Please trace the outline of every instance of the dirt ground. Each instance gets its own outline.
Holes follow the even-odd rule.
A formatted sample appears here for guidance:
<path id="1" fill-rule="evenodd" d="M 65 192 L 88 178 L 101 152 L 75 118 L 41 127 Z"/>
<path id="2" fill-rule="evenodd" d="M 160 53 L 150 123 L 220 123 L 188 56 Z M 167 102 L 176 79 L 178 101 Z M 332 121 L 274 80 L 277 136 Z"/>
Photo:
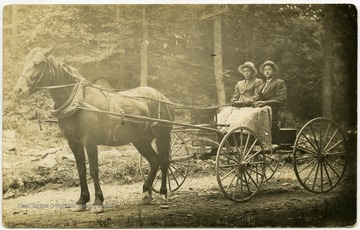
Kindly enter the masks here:
<path id="1" fill-rule="evenodd" d="M 356 200 L 348 197 L 353 192 L 344 184 L 326 194 L 313 194 L 305 191 L 296 180 L 290 167 L 284 166 L 278 170 L 272 179 L 264 184 L 256 195 L 250 201 L 243 203 L 235 203 L 225 198 L 219 189 L 214 175 L 188 178 L 182 187 L 169 197 L 169 207 L 165 209 L 158 205 L 141 205 L 141 193 L 142 183 L 135 183 L 128 185 L 103 185 L 102 187 L 105 198 L 106 212 L 99 214 L 95 214 L 88 211 L 75 213 L 70 211 L 70 209 L 79 196 L 79 187 L 67 188 L 47 189 L 15 198 L 3 200 L 3 226 L 13 228 L 115 228 L 150 227 L 288 227 L 342 227 L 355 225 L 356 219 Z M 92 183 L 88 188 L 93 191 Z M 348 214 L 342 215 L 343 211 Z"/>
<path id="2" fill-rule="evenodd" d="M 37 141 L 38 145 L 34 146 L 32 141 L 25 142 L 12 132 L 3 132 L 3 182 L 2 222 L 4 227 L 15 228 L 88 228 L 193 227 L 336 227 L 353 226 L 356 222 L 356 160 L 351 159 L 344 177 L 339 185 L 329 193 L 323 194 L 315 194 L 305 191 L 296 179 L 289 157 L 284 156 L 281 166 L 270 180 L 264 183 L 258 192 L 252 199 L 243 203 L 235 203 L 227 199 L 220 190 L 216 180 L 215 169 L 215 161 L 212 159 L 192 161 L 188 178 L 179 190 L 169 195 L 169 202 L 166 208 L 156 204 L 150 205 L 141 204 L 142 186 L 141 178 L 138 168 L 138 153 L 131 147 L 123 147 L 116 149 L 102 149 L 99 155 L 100 175 L 105 202 L 105 213 L 95 214 L 88 211 L 74 213 L 70 210 L 78 199 L 80 195 L 80 191 L 76 169 L 75 161 L 64 139 L 60 136 L 55 140 L 53 134 L 49 135 L 49 141 Z M 95 193 L 89 176 L 88 177 L 90 193 Z M 49 143 L 55 143 L 52 147 Z"/>

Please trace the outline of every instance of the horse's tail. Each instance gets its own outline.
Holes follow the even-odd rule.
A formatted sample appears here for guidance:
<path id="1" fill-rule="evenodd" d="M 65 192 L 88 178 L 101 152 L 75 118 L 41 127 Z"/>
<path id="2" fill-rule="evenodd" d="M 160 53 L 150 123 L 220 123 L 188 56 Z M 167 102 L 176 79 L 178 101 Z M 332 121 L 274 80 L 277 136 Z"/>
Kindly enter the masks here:
<path id="1" fill-rule="evenodd" d="M 160 93 L 159 92 L 158 110 L 158 119 L 163 119 L 171 121 L 174 121 L 175 117 L 175 107 L 167 97 Z"/>

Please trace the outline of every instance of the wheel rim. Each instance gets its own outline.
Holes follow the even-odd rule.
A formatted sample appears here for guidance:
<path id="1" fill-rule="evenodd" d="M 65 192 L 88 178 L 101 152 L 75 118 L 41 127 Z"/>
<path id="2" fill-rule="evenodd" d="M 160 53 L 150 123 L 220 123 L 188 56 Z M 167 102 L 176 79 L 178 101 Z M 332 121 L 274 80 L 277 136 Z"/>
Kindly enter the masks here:
<path id="1" fill-rule="evenodd" d="M 343 176 L 347 165 L 347 149 L 344 135 L 336 123 L 332 119 L 321 117 L 312 120 L 305 124 L 303 128 L 299 132 L 296 139 L 293 153 L 294 157 L 294 169 L 297 178 L 303 187 L 307 190 L 314 193 L 320 193 L 327 192 L 334 188 L 339 183 Z"/>
<path id="2" fill-rule="evenodd" d="M 265 182 L 271 179 L 277 170 L 280 164 L 281 156 L 281 155 L 271 151 L 271 153 L 266 153 L 266 162 L 265 175 L 265 179 L 264 177 Z"/>
<path id="3" fill-rule="evenodd" d="M 180 188 L 184 182 L 187 177 L 189 170 L 190 162 L 190 158 L 185 156 L 189 156 L 189 152 L 182 137 L 176 133 L 171 133 L 170 153 L 170 157 L 169 161 L 170 161 L 167 174 L 168 178 L 167 179 L 167 187 L 170 192 L 174 192 Z M 140 164 L 140 172 L 142 176 L 144 181 L 146 180 L 150 170 L 150 166 L 147 160 L 140 154 L 139 166 Z M 159 193 L 161 185 L 161 181 L 162 175 L 161 170 L 158 170 L 153 183 L 152 188 L 153 192 Z M 155 141 L 153 141 L 153 147 L 155 151 L 157 151 Z"/>
<path id="4" fill-rule="evenodd" d="M 251 129 L 244 127 L 238 127 L 226 134 L 219 146 L 216 159 L 216 175 L 219 186 L 224 195 L 229 199 L 236 202 L 240 202 L 248 200 L 259 190 L 264 179 L 265 169 L 265 156 L 263 147 L 260 141 Z"/>

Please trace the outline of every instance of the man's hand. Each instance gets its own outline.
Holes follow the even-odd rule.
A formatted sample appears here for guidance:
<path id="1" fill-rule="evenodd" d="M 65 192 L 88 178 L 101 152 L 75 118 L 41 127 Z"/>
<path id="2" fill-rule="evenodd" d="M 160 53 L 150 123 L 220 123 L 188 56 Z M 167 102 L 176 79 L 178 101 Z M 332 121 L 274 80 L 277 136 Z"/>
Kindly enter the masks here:
<path id="1" fill-rule="evenodd" d="M 259 101 L 255 103 L 255 106 L 258 107 L 263 107 L 267 105 L 268 104 L 264 101 Z"/>
<path id="2" fill-rule="evenodd" d="M 232 106 L 235 107 L 243 107 L 244 106 L 244 102 L 242 101 L 233 101 Z"/>

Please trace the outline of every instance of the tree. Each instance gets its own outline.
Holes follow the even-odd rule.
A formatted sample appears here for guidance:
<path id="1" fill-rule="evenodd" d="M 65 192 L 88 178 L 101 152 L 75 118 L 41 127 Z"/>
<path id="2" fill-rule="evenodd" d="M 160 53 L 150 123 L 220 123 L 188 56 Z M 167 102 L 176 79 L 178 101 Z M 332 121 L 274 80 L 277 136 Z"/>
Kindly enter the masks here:
<path id="1" fill-rule="evenodd" d="M 149 37 L 148 18 L 147 20 L 146 6 L 142 6 L 141 13 L 142 11 L 142 28 L 143 32 L 141 48 L 141 71 L 140 82 L 140 86 L 146 86 L 147 84 L 148 73 L 147 75 L 148 68 L 148 51 Z"/>
<path id="2" fill-rule="evenodd" d="M 297 117 L 305 120 L 322 115 L 322 88 L 324 72 L 325 56 L 331 57 L 332 69 L 326 76 L 331 76 L 333 118 L 356 124 L 356 109 L 357 49 L 357 12 L 355 6 L 343 4 L 326 5 L 333 10 L 335 21 L 331 21 L 333 31 L 332 54 L 325 55 L 326 34 L 325 26 L 330 24 L 325 22 L 326 16 L 324 5 L 292 4 L 254 4 L 250 5 L 232 4 L 226 6 L 227 12 L 221 15 L 221 43 L 222 63 L 220 68 L 214 66 L 214 40 L 215 29 L 213 20 L 201 20 L 201 16 L 215 12 L 212 5 L 173 5 L 160 4 L 146 6 L 148 34 L 147 45 L 147 65 L 146 84 L 160 90 L 174 102 L 202 106 L 224 104 L 218 95 L 214 72 L 224 81 L 226 101 L 233 95 L 235 83 L 243 77 L 237 70 L 238 66 L 246 61 L 252 61 L 257 67 L 269 58 L 280 66 L 280 78 L 284 79 L 288 88 L 288 99 L 287 108 Z M 11 87 L 20 73 L 24 58 L 30 49 L 37 46 L 46 47 L 58 44 L 55 55 L 64 59 L 77 68 L 82 75 L 92 81 L 105 78 L 115 88 L 132 88 L 140 85 L 141 69 L 141 48 L 143 41 L 142 5 L 74 5 L 17 5 L 17 11 L 13 14 L 11 5 L 4 8 L 4 97 L 10 96 Z M 10 39 L 12 18 L 18 18 L 16 39 Z M 16 44 L 12 50 L 10 46 L 10 41 Z"/>
<path id="3" fill-rule="evenodd" d="M 324 42 L 324 67 L 322 85 L 322 115 L 326 117 L 332 117 L 332 63 L 332 59 L 333 53 L 332 55 L 333 33 L 333 19 L 334 15 L 333 11 L 334 11 L 333 7 L 330 5 L 326 7 L 325 18 L 325 36 L 326 38 Z"/>

